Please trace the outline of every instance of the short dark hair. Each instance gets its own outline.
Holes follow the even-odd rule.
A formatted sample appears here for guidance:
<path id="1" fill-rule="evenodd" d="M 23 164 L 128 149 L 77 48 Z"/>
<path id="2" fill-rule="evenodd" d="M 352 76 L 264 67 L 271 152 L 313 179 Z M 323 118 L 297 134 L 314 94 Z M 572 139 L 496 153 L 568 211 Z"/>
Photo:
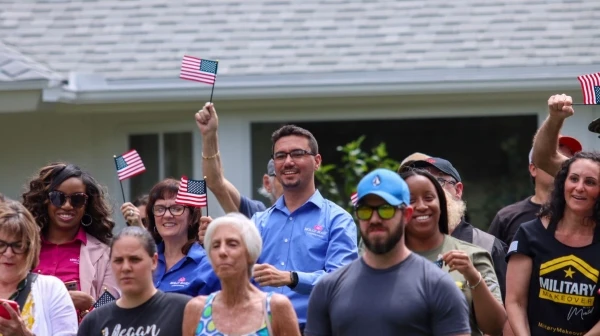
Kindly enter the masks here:
<path id="1" fill-rule="evenodd" d="M 158 233 L 156 229 L 156 223 L 153 208 L 157 200 L 171 198 L 176 196 L 179 188 L 180 181 L 170 178 L 168 178 L 154 185 L 149 194 L 149 201 L 146 207 L 146 211 L 148 227 L 147 228 L 157 244 L 163 241 L 162 237 Z M 192 246 L 198 239 L 200 212 L 200 208 L 186 207 L 190 212 L 189 221 L 190 219 L 187 235 L 188 241 L 182 248 L 182 253 L 186 255 Z"/>
<path id="2" fill-rule="evenodd" d="M 414 168 L 410 169 L 404 170 L 400 175 L 404 181 L 413 176 L 423 176 L 430 180 L 434 187 L 435 188 L 440 205 L 440 216 L 438 224 L 439 229 L 441 233 L 445 234 L 449 234 L 448 216 L 447 203 L 446 196 L 443 188 L 439 182 L 438 182 L 437 178 L 427 171 L 419 168 Z"/>
<path id="3" fill-rule="evenodd" d="M 272 154 L 274 154 L 274 147 L 276 142 L 280 139 L 287 136 L 300 136 L 308 139 L 310 151 L 314 154 L 319 154 L 318 149 L 318 145 L 317 141 L 311 132 L 305 129 L 295 125 L 285 125 L 280 128 L 273 133 L 271 138 L 272 142 Z"/>
<path id="4" fill-rule="evenodd" d="M 145 206 L 148 204 L 149 200 L 149 196 L 148 194 L 144 194 L 135 199 L 132 203 L 135 207 L 144 206 Z"/>
<path id="5" fill-rule="evenodd" d="M 129 226 L 121 230 L 113 239 L 110 245 L 110 255 L 112 255 L 112 249 L 115 243 L 123 237 L 129 236 L 130 237 L 134 237 L 138 239 L 149 256 L 153 257 L 156 252 L 157 254 L 157 247 L 153 237 L 146 229 L 134 226 Z"/>

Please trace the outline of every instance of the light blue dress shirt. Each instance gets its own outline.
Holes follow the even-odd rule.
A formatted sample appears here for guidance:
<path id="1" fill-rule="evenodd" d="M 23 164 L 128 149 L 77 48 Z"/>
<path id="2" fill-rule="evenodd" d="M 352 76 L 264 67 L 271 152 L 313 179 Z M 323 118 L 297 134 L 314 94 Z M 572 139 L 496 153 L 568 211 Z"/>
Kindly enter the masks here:
<path id="1" fill-rule="evenodd" d="M 194 297 L 200 295 L 208 295 L 220 289 L 220 281 L 214 272 L 204 248 L 197 243 L 194 243 L 186 255 L 167 271 L 164 253 L 164 241 L 158 244 L 158 264 L 153 276 L 154 286 L 164 292 L 174 292 L 188 295 Z"/>
<path id="2" fill-rule="evenodd" d="M 263 240 L 263 250 L 257 263 L 264 263 L 272 265 L 282 271 L 297 271 L 299 282 L 293 290 L 286 286 L 280 287 L 261 287 L 263 291 L 280 293 L 286 295 L 291 301 L 295 310 L 300 324 L 306 323 L 307 308 L 309 296 L 315 284 L 325 273 L 329 273 L 345 265 L 358 258 L 356 226 L 351 215 L 345 210 L 329 200 L 324 199 L 318 189 L 308 201 L 291 214 L 284 203 L 284 197 L 280 197 L 274 205 L 265 211 L 256 214 L 251 218 L 257 226 Z"/>

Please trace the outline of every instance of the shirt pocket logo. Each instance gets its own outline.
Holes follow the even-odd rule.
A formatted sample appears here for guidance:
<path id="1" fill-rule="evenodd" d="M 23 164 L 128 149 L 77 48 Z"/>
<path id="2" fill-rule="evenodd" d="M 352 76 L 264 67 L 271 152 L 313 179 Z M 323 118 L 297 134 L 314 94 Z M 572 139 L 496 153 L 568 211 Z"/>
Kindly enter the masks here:
<path id="1" fill-rule="evenodd" d="M 304 230 L 305 235 L 311 236 L 320 239 L 325 239 L 328 233 L 322 225 L 318 224 L 317 224 L 312 227 L 305 227 Z"/>

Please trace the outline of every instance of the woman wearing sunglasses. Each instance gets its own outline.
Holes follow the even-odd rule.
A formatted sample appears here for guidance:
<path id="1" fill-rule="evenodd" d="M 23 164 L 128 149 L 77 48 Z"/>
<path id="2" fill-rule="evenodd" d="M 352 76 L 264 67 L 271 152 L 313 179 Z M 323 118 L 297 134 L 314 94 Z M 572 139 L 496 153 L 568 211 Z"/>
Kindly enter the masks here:
<path id="1" fill-rule="evenodd" d="M 507 318 L 503 305 L 500 291 L 490 254 L 485 250 L 474 245 L 457 239 L 448 234 L 448 210 L 445 192 L 435 177 L 425 170 L 405 170 L 400 175 L 408 185 L 410 192 L 410 204 L 414 210 L 411 221 L 407 225 L 405 231 L 405 241 L 408 248 L 414 252 L 437 264 L 444 271 L 448 272 L 465 296 L 470 308 L 471 335 L 497 335 L 501 333 Z M 384 219 L 386 214 L 379 213 Z"/>
<path id="2" fill-rule="evenodd" d="M 32 214 L 41 230 L 41 242 L 40 264 L 34 269 L 36 273 L 55 276 L 65 283 L 81 319 L 106 289 L 115 297 L 120 297 L 109 264 L 109 242 L 112 237 L 114 223 L 110 217 L 110 211 L 104 190 L 92 176 L 75 165 L 62 163 L 54 163 L 41 169 L 38 174 L 29 184 L 29 189 L 23 195 L 23 204 Z"/>
<path id="3" fill-rule="evenodd" d="M 154 186 L 149 194 L 149 201 L 146 207 L 148 222 L 148 230 L 154 238 L 158 246 L 158 264 L 154 276 L 154 285 L 163 292 L 175 292 L 193 296 L 208 295 L 220 289 L 220 283 L 212 267 L 204 249 L 197 240 L 199 225 L 200 209 L 176 204 L 176 198 L 179 186 L 179 181 L 172 179 L 165 179 Z"/>

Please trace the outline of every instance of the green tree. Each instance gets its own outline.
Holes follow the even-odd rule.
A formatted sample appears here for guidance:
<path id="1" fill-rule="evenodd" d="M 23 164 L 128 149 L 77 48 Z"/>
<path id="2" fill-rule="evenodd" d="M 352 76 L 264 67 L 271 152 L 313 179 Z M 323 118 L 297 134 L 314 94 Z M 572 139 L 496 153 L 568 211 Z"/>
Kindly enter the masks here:
<path id="1" fill-rule="evenodd" d="M 364 151 L 361 147 L 365 139 L 364 135 L 342 146 L 337 146 L 337 151 L 342 153 L 341 162 L 338 164 L 332 164 L 322 165 L 315 175 L 318 183 L 318 188 L 322 195 L 352 213 L 352 205 L 350 201 L 351 196 L 356 190 L 357 185 L 361 178 L 369 172 L 377 168 L 386 168 L 396 171 L 399 165 L 399 162 L 389 157 L 385 143 L 381 143 L 370 150 L 370 152 Z"/>

